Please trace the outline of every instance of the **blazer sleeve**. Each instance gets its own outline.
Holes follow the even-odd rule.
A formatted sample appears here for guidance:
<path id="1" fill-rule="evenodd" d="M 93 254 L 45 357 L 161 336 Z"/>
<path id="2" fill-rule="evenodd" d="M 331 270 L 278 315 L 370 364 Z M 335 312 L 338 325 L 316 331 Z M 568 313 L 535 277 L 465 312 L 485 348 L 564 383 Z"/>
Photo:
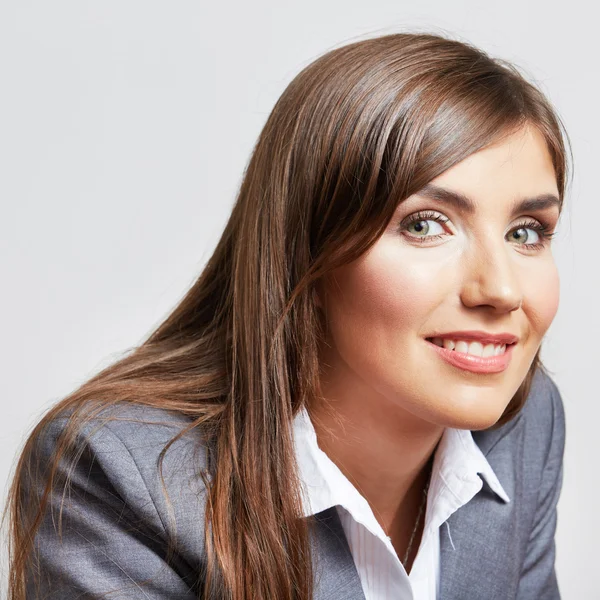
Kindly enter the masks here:
<path id="1" fill-rule="evenodd" d="M 537 510 L 533 522 L 519 583 L 517 599 L 522 600 L 561 600 L 555 569 L 555 536 L 557 521 L 557 505 L 561 491 L 563 476 L 563 459 L 565 443 L 565 418 L 562 398 L 554 382 L 548 378 L 553 417 L 552 433 L 547 457 L 544 467 L 539 490 Z"/>
<path id="2" fill-rule="evenodd" d="M 188 600 L 198 597 L 194 593 L 193 569 L 176 550 L 171 560 L 167 560 L 167 530 L 145 483 L 130 447 L 107 426 L 92 436 L 78 438 L 77 449 L 80 456 L 75 464 L 66 462 L 59 467 L 59 476 L 64 476 L 69 469 L 72 484 L 67 492 L 61 488 L 53 494 L 34 541 L 35 552 L 26 576 L 26 596 L 27 600 L 40 599 L 63 600 L 113 598 L 117 599 Z M 39 440 L 23 480 L 25 499 L 35 505 L 40 499 L 46 480 L 42 466 L 48 465 L 56 448 L 58 436 L 65 424 L 65 419 L 57 419 L 50 424 Z"/>

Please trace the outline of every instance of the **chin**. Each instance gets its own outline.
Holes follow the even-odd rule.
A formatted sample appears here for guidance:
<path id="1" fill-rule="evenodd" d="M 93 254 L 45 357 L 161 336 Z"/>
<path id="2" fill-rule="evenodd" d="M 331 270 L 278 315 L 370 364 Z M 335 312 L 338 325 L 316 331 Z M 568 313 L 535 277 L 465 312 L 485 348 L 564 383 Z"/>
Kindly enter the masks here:
<path id="1" fill-rule="evenodd" d="M 461 397 L 460 391 L 453 396 L 447 393 L 445 395 L 447 402 L 441 407 L 437 401 L 428 404 L 428 414 L 419 414 L 421 418 L 441 426 L 469 430 L 482 430 L 490 428 L 498 422 L 512 398 L 497 392 L 487 393 L 478 393 Z"/>
<path id="2" fill-rule="evenodd" d="M 482 411 L 478 413 L 460 414 L 451 415 L 453 416 L 447 421 L 446 427 L 450 427 L 458 429 L 470 430 L 474 431 L 479 430 L 485 430 L 495 425 L 502 415 L 503 411 L 495 412 L 488 411 L 486 412 Z"/>

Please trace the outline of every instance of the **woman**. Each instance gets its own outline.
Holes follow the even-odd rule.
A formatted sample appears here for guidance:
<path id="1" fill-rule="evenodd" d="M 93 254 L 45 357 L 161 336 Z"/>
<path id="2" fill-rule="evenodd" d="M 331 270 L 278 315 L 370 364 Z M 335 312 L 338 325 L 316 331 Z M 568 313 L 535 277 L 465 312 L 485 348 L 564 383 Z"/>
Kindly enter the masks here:
<path id="1" fill-rule="evenodd" d="M 435 35 L 401 33 L 357 42 L 325 54 L 296 76 L 275 106 L 255 147 L 228 225 L 198 281 L 165 322 L 133 353 L 101 372 L 48 412 L 30 435 L 20 458 L 10 497 L 12 532 L 11 599 L 43 598 L 382 599 L 559 598 L 554 568 L 554 539 L 564 443 L 564 416 L 560 394 L 539 361 L 540 343 L 558 308 L 558 280 L 550 244 L 562 207 L 567 178 L 564 128 L 546 98 L 511 66 L 465 44 Z"/>

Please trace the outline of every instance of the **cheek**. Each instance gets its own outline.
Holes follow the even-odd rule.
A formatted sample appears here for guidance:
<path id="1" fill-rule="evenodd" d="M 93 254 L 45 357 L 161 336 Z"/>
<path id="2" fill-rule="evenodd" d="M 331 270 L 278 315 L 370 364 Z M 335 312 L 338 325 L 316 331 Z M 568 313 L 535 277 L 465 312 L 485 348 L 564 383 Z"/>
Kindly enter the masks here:
<path id="1" fill-rule="evenodd" d="M 445 299 L 447 293 L 449 269 L 445 268 L 439 260 L 428 259 L 423 252 L 420 260 L 399 248 L 397 243 L 382 240 L 367 253 L 353 263 L 340 268 L 333 275 L 327 287 L 328 307 L 328 319 L 333 333 L 346 337 L 351 332 L 363 339 L 376 335 L 380 339 L 405 335 L 409 332 L 417 333 L 429 313 Z"/>
<path id="2" fill-rule="evenodd" d="M 552 260 L 531 272 L 524 282 L 524 309 L 527 314 L 534 333 L 541 338 L 550 326 L 558 310 L 560 290 L 558 270 Z"/>

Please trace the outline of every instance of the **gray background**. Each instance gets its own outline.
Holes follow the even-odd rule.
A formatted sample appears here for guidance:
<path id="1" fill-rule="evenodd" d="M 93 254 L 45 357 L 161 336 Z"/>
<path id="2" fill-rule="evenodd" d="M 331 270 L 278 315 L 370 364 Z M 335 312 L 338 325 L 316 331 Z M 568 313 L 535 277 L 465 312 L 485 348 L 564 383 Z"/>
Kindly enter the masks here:
<path id="1" fill-rule="evenodd" d="M 130 0 L 17 1 L 0 3 L 0 166 L 1 376 L 0 479 L 5 486 L 25 436 L 44 410 L 140 340 L 167 315 L 201 271 L 225 224 L 249 154 L 272 105 L 295 74 L 324 51 L 359 38 L 405 30 L 448 32 L 520 65 L 548 94 L 568 126 L 575 157 L 575 178 L 554 246 L 561 275 L 561 307 L 543 345 L 543 357 L 564 397 L 567 419 L 566 465 L 557 536 L 557 571 L 564 598 L 600 598 L 596 543 L 600 536 L 600 525 L 594 497 L 597 491 L 598 354 L 594 340 L 600 339 L 600 317 L 597 309 L 600 205 L 593 183 L 599 160 L 597 10 L 581 1 L 567 3 L 532 2 L 337 0 L 207 2 Z"/>

